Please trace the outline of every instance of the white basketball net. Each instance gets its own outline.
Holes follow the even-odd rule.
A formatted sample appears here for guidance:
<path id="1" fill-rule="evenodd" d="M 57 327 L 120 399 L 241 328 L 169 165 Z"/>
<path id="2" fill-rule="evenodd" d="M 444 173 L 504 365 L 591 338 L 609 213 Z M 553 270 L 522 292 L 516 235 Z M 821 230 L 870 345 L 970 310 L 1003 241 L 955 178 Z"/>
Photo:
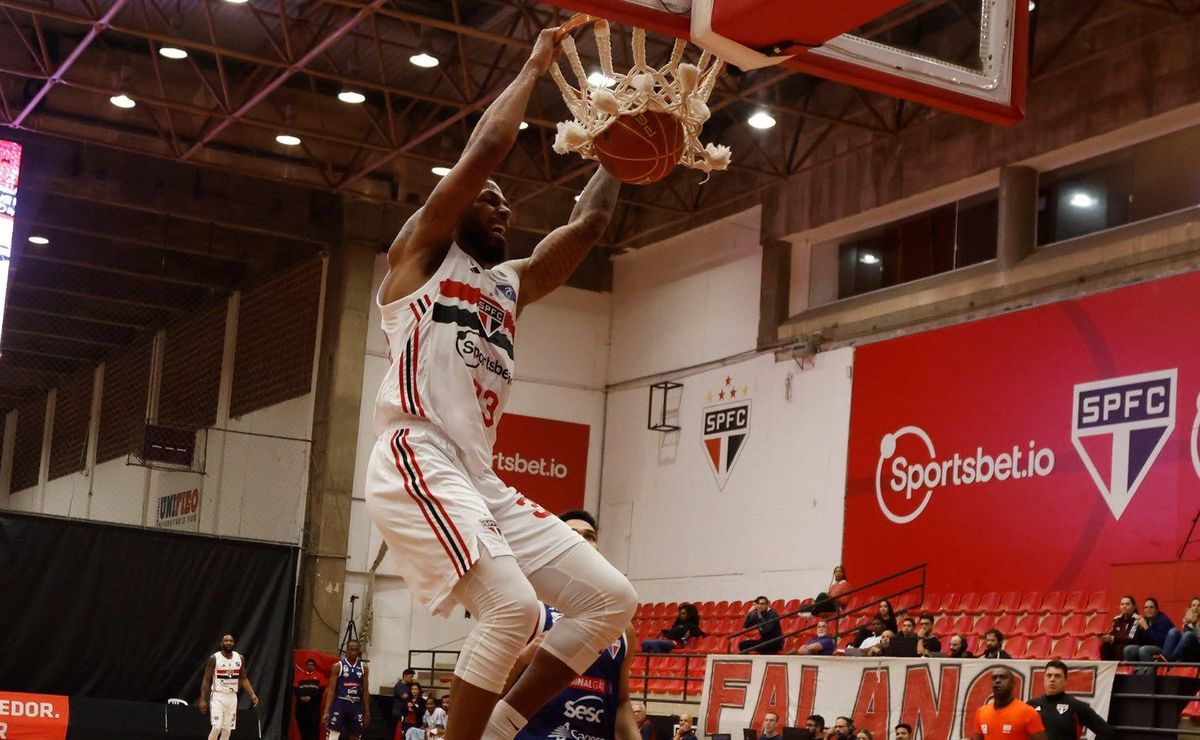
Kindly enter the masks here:
<path id="1" fill-rule="evenodd" d="M 668 63 L 658 69 L 647 64 L 645 49 L 645 30 L 638 28 L 633 29 L 633 65 L 625 75 L 613 70 L 609 23 L 601 19 L 594 24 L 594 34 L 599 54 L 602 75 L 616 82 L 608 89 L 590 83 L 571 35 L 564 35 L 560 42 L 561 48 L 579 82 L 578 87 L 567 83 L 556 61 L 550 71 L 561 92 L 574 120 L 560 122 L 553 148 L 558 153 L 576 152 L 585 159 L 597 159 L 592 141 L 619 116 L 639 114 L 647 110 L 671 115 L 682 124 L 684 132 L 684 150 L 679 164 L 708 173 L 728 168 L 732 152 L 728 146 L 711 144 L 702 145 L 699 138 L 703 125 L 711 115 L 707 102 L 725 63 L 707 51 L 703 52 L 697 64 L 682 63 L 686 43 L 677 39 Z"/>

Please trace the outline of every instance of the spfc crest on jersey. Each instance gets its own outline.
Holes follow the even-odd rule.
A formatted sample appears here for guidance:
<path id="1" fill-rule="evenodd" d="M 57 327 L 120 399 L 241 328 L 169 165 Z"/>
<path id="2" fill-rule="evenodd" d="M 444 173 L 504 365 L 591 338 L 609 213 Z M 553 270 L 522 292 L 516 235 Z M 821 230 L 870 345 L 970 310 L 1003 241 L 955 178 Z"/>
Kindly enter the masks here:
<path id="1" fill-rule="evenodd" d="M 726 376 L 724 384 L 716 394 L 709 393 L 706 400 L 718 402 L 703 409 L 703 420 L 702 439 L 708 460 L 719 488 L 723 490 L 733 468 L 744 450 L 750 428 L 751 403 L 748 397 L 749 391 L 747 386 L 737 387 L 730 376 Z"/>
<path id="2" fill-rule="evenodd" d="M 486 336 L 490 337 L 503 328 L 506 315 L 506 310 L 497 302 L 488 296 L 480 295 L 478 306 L 478 314 L 481 324 Z"/>
<path id="3" fill-rule="evenodd" d="M 1119 520 L 1165 445 L 1175 425 L 1177 368 L 1079 384 L 1075 386 L 1072 425 L 1072 442 L 1115 518 Z"/>

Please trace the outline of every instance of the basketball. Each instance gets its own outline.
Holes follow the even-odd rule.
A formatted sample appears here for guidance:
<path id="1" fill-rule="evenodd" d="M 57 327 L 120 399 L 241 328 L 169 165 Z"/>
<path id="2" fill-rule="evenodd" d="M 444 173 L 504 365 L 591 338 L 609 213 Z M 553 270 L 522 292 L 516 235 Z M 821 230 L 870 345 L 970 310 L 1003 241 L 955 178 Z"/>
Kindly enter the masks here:
<path id="1" fill-rule="evenodd" d="M 682 158 L 685 142 L 683 126 L 675 117 L 665 113 L 646 111 L 639 114 L 620 115 L 595 137 L 594 144 L 596 155 L 602 166 L 617 179 L 629 184 L 642 185 L 656 182 L 669 175 Z"/>

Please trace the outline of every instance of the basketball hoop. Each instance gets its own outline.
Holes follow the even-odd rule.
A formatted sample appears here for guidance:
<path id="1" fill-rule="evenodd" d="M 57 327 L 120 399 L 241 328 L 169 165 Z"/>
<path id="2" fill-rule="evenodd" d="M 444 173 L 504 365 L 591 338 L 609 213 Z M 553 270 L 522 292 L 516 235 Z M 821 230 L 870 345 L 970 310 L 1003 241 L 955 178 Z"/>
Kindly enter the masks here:
<path id="1" fill-rule="evenodd" d="M 677 39 L 667 64 L 658 68 L 648 65 L 645 47 L 646 32 L 640 28 L 633 28 L 633 64 L 627 73 L 614 72 L 608 21 L 579 13 L 564 24 L 559 30 L 560 47 L 578 82 L 577 86 L 567 82 L 556 61 L 550 71 L 574 120 L 559 123 L 553 149 L 558 153 L 576 152 L 585 159 L 601 159 L 595 141 L 619 119 L 669 116 L 683 129 L 679 157 L 641 180 L 627 180 L 641 184 L 663 178 L 677 163 L 709 174 L 715 170 L 726 170 L 732 153 L 727 145 L 701 144 L 699 137 L 704 124 L 711 115 L 707 102 L 725 63 L 707 50 L 702 53 L 697 64 L 682 62 L 686 43 Z M 591 22 L 606 86 L 590 83 L 570 31 Z"/>

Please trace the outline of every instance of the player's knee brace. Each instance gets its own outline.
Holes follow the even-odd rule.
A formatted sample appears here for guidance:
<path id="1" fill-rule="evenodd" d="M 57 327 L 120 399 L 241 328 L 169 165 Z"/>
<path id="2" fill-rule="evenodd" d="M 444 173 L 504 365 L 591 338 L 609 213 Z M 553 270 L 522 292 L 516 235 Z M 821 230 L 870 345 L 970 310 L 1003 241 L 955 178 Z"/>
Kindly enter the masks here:
<path id="1" fill-rule="evenodd" d="M 547 634 L 542 647 L 577 672 L 581 672 L 594 662 L 598 653 L 613 642 L 629 625 L 637 605 L 637 595 L 628 580 L 592 547 L 581 543 L 530 576 L 541 595 L 564 615 Z"/>
<path id="2" fill-rule="evenodd" d="M 542 608 L 532 587 L 512 557 L 493 558 L 482 552 L 480 558 L 456 588 L 455 593 L 459 601 L 470 610 L 477 623 L 467 637 L 454 672 L 460 678 L 477 687 L 496 694 L 500 693 L 517 656 L 534 631 L 542 615 Z"/>

